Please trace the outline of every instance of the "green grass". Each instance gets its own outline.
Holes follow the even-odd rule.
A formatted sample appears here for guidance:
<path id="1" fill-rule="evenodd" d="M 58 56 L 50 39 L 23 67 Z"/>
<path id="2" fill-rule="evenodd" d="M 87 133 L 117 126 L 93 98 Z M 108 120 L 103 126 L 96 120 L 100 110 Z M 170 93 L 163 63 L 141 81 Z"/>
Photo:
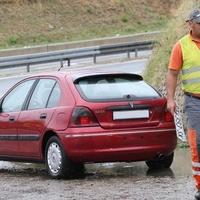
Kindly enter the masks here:
<path id="1" fill-rule="evenodd" d="M 175 14 L 175 16 L 168 24 L 165 31 L 162 35 L 158 41 L 158 43 L 154 51 L 148 66 L 144 74 L 145 79 L 156 87 L 163 87 L 165 79 L 165 77 L 170 56 L 173 45 L 184 35 L 188 32 L 187 23 L 186 25 L 185 20 L 189 13 L 196 4 L 193 2 L 197 2 L 194 0 L 192 2 L 191 0 L 189 4 L 188 1 L 184 0 L 182 4 Z"/>
<path id="2" fill-rule="evenodd" d="M 119 0 L 111 1 L 103 0 L 99 1 L 97 0 L 91 1 L 87 0 L 81 1 L 82 0 L 72 1 L 66 0 L 36 1 L 36 3 L 20 4 L 21 0 L 16 4 L 1 5 L 0 10 L 0 14 L 1 22 L 0 26 L 1 30 L 0 41 L 0 48 L 22 47 L 24 46 L 37 45 L 60 42 L 66 42 L 112 36 L 119 35 L 124 35 L 150 31 L 159 30 L 163 30 L 170 18 L 169 6 L 171 5 L 171 0 L 166 5 L 159 1 L 160 7 L 157 6 L 157 1 L 151 1 L 143 0 L 139 1 L 135 0 L 126 0 L 126 2 Z"/>
<path id="3" fill-rule="evenodd" d="M 91 39 L 120 35 L 134 34 L 135 33 L 146 32 L 160 30 L 164 30 L 166 26 L 167 22 L 166 18 L 161 20 L 161 21 L 154 22 L 153 24 L 143 24 L 139 22 L 134 26 L 131 25 L 131 24 L 123 25 L 117 28 L 116 27 L 111 25 L 112 26 L 103 25 L 99 27 L 98 25 L 95 25 L 91 27 L 87 27 L 87 28 L 82 27 L 80 33 L 76 30 L 72 30 L 66 34 L 63 32 L 57 33 L 59 32 L 51 32 L 47 34 L 46 33 L 30 34 L 20 33 L 22 34 L 15 34 L 8 37 L 6 41 L 2 40 L 1 42 L 0 40 L 0 48 L 19 47 L 29 45 L 33 45 L 44 44 L 60 42 L 66 42 Z M 122 20 L 124 24 L 125 24 L 129 21 L 125 19 Z"/>

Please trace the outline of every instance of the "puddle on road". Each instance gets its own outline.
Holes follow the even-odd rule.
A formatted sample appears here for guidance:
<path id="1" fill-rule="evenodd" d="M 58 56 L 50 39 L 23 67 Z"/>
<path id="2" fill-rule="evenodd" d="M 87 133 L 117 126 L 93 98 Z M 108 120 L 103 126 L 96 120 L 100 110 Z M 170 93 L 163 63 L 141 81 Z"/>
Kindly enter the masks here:
<path id="1" fill-rule="evenodd" d="M 175 154 L 174 161 L 170 169 L 156 170 L 149 170 L 145 163 L 146 162 L 141 162 L 121 163 L 108 163 L 98 164 L 88 165 L 87 167 L 88 171 L 93 173 L 98 177 L 112 177 L 119 176 L 123 177 L 134 176 L 152 176 L 157 177 L 164 176 L 173 177 L 177 178 L 181 176 L 191 176 L 192 172 L 191 171 L 191 165 L 190 154 L 189 149 L 176 149 Z"/>
<path id="2" fill-rule="evenodd" d="M 86 164 L 86 178 L 95 179 L 101 178 L 122 177 L 136 176 L 137 177 L 152 176 L 156 177 L 165 176 L 178 178 L 180 176 L 191 176 L 191 165 L 190 154 L 189 149 L 176 149 L 175 154 L 174 161 L 170 169 L 166 169 L 159 171 L 155 171 L 149 170 L 145 163 L 145 162 L 118 163 L 113 163 L 91 164 Z M 46 172 L 43 164 L 20 163 L 12 162 L 0 161 L 0 173 L 8 174 L 12 174 L 26 176 L 35 176 L 39 175 L 46 176 Z"/>

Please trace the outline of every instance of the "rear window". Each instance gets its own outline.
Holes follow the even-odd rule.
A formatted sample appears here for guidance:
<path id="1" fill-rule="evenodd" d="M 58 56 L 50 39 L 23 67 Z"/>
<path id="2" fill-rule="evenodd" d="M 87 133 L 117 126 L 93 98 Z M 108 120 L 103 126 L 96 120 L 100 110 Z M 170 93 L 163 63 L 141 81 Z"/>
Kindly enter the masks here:
<path id="1" fill-rule="evenodd" d="M 144 82 L 140 76 L 134 75 L 126 75 L 122 74 L 120 75 L 107 75 L 91 76 L 82 78 L 75 81 L 75 84 L 79 92 L 84 99 L 92 101 L 102 101 L 121 100 L 125 100 L 147 98 L 156 98 L 160 96 L 154 89 L 145 82 Z"/>

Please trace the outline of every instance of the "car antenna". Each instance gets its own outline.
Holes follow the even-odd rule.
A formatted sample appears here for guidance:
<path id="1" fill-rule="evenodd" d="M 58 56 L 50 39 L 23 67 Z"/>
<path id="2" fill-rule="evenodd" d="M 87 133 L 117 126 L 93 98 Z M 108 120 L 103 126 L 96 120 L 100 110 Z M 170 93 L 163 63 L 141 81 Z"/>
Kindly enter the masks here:
<path id="1" fill-rule="evenodd" d="M 64 63 L 62 59 L 60 62 L 60 67 L 58 69 L 59 72 L 64 66 Z"/>

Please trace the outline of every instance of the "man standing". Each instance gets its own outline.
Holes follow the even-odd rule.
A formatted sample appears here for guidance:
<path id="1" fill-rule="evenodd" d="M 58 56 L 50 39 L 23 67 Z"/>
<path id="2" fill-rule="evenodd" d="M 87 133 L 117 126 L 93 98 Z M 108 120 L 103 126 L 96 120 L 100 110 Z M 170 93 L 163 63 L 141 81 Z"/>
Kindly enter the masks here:
<path id="1" fill-rule="evenodd" d="M 167 107 L 170 112 L 174 114 L 176 107 L 174 99 L 177 82 L 177 78 L 179 73 L 181 72 L 182 88 L 184 92 L 185 102 L 185 111 L 187 116 L 188 124 L 188 140 L 190 147 L 192 156 L 192 168 L 193 176 L 195 180 L 197 189 L 197 193 L 195 195 L 195 200 L 200 200 L 200 9 L 195 9 L 197 10 L 192 11 L 187 20 L 190 30 L 188 34 L 181 38 L 174 46 L 170 58 L 167 76 Z"/>

